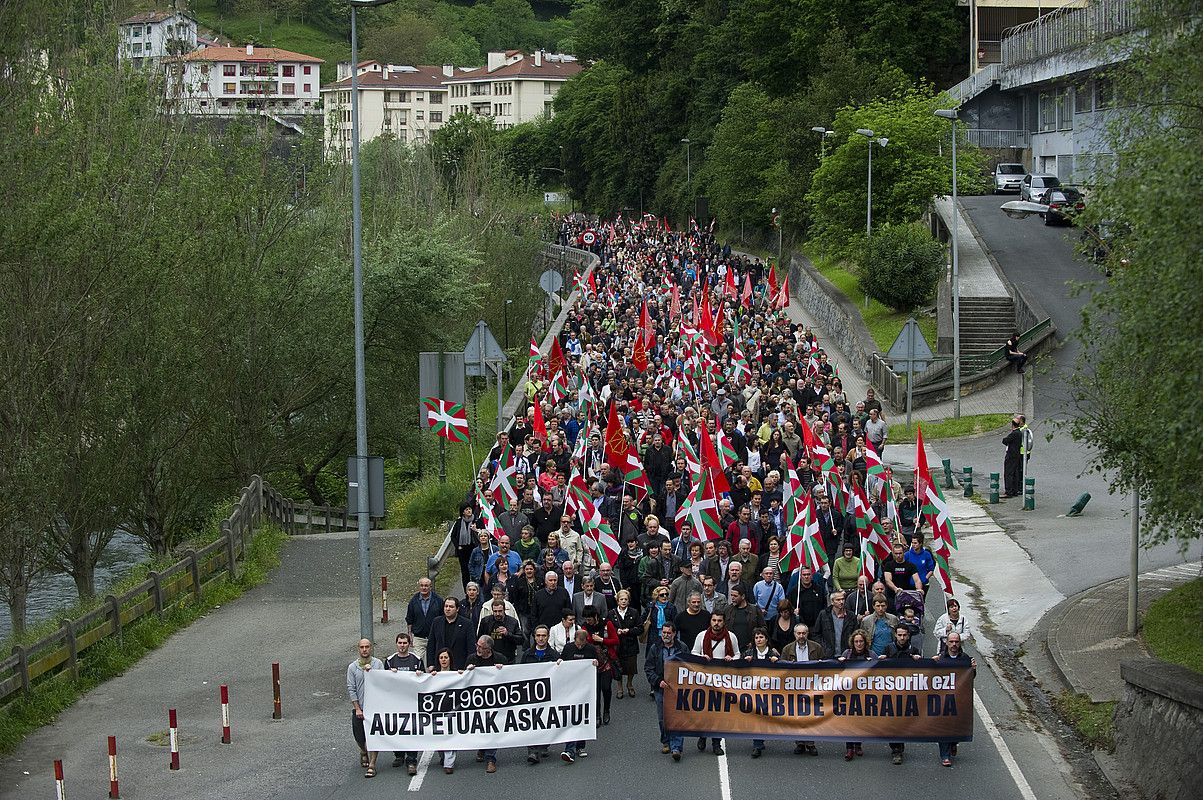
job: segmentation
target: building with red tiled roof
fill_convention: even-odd
[[[490,118],[496,127],[505,128],[551,114],[551,101],[564,82],[581,71],[582,67],[573,57],[537,52],[528,56],[517,50],[489,52],[486,66],[469,68],[383,65],[376,61],[362,61],[358,66],[360,137],[362,143],[386,134],[405,142],[426,142],[432,133],[455,113],[472,113]],[[339,64],[339,81],[321,88],[326,117],[327,152],[349,159],[351,144],[351,91],[350,64]]]
[[[320,114],[320,58],[277,48],[248,45],[244,47],[218,46],[201,48],[167,61],[168,100],[184,113],[230,115],[248,111],[288,116]]]

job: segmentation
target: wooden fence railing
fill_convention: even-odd
[[[244,488],[229,517],[221,523],[221,537],[203,547],[186,551],[185,557],[163,570],[150,572],[147,579],[120,595],[108,595],[100,606],[76,619],[64,621],[59,630],[29,645],[14,647],[11,655],[0,662],[0,705],[42,681],[59,679],[63,676],[78,677],[80,659],[87,649],[103,639],[113,636],[121,638],[125,627],[151,614],[160,615],[187,596],[201,597],[206,587],[225,576],[234,579],[254,530],[266,522],[275,523],[291,534],[313,532],[317,514],[322,514],[320,526],[326,530],[347,528],[346,510],[299,504],[283,496],[258,476],[253,476],[250,484]]]

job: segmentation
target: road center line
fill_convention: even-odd
[[[974,694],[974,706],[996,747],[1014,782],[1025,800],[1038,800],[1019,767],[996,725],[989,714],[984,703],[975,689]]]
[[[412,792],[416,792],[420,790],[424,781],[434,751],[423,751],[418,765],[417,774],[409,781],[408,791]]]
[[[717,757],[721,797],[722,800],[732,800],[730,781],[727,757],[725,751],[723,755]]]

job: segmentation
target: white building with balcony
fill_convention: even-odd
[[[365,61],[358,64],[359,115],[361,144],[387,134],[402,142],[420,143],[425,141],[451,116],[448,107],[448,91],[444,81],[464,71],[455,67],[409,66],[385,65],[375,61]],[[340,80],[322,88],[321,95],[326,115],[324,128],[328,154],[349,161],[351,148],[351,88],[350,65],[339,64]]]
[[[990,151],[996,161],[1023,162],[1031,172],[1056,175],[1064,183],[1090,186],[1097,174],[1111,169],[1115,157],[1106,130],[1118,101],[1106,71],[1128,59],[1139,41],[1134,4],[1128,0],[1089,0],[1084,4],[1066,6],[1003,32],[998,63],[988,64],[948,91],[960,107],[960,118],[967,124],[969,141]]]
[[[574,57],[537,51],[529,55],[516,50],[501,52],[489,52],[486,67],[469,70],[444,82],[449,89],[452,115],[467,112],[491,118],[496,129],[505,129],[524,122],[551,116],[554,97],[567,80],[581,72],[582,67]]]
[[[195,50],[198,42],[197,21],[183,12],[171,11],[152,11],[134,15],[118,23],[118,57],[120,61],[132,63],[134,67],[155,66],[163,59],[170,56],[179,56]]]
[[[168,106],[186,114],[229,116],[247,112],[289,117],[320,114],[320,69],[323,59],[276,48],[248,45],[244,47],[217,46],[201,48],[165,62]]]

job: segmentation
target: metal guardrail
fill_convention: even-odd
[[[953,87],[947,91],[956,104],[960,105],[977,96],[998,82],[1001,70],[1000,65],[996,63],[992,63],[973,73]]]
[[[1030,141],[1030,133],[1026,130],[968,128],[965,132],[969,143],[981,148],[993,149],[1014,148],[1028,148]]]
[[[1005,345],[988,353],[962,357],[962,372],[970,376],[991,371],[1001,364],[1006,359],[1006,349]],[[1019,342],[1019,346],[1021,350],[1027,347],[1044,336],[1052,327],[1052,320],[1046,317],[1022,333]]]
[[[266,520],[277,524],[292,534],[307,523],[298,521],[297,508],[305,508],[283,496],[258,476],[253,476],[249,485],[243,489],[228,518],[221,523],[221,537],[198,550],[188,550],[185,557],[163,570],[150,572],[147,579],[118,596],[110,595],[95,609],[74,620],[65,620],[59,630],[26,646],[15,646],[10,656],[0,662],[0,703],[6,703],[18,693],[27,694],[34,685],[45,681],[79,677],[79,659],[89,647],[110,636],[121,637],[125,627],[151,614],[162,615],[167,609],[187,596],[201,597],[205,588],[226,574],[232,579],[237,576],[237,564],[244,554],[252,533]],[[326,524],[330,524],[335,515],[329,513]]]
[[[1005,68],[1038,61],[1054,54],[1080,49],[1112,37],[1132,31],[1136,28],[1137,10],[1131,0],[1093,0],[1083,7],[1065,6],[1040,17],[1007,30],[1002,41],[1002,63]]]

